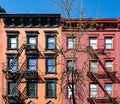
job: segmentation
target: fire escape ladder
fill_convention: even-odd
[[[10,64],[8,70],[11,68],[13,68],[14,64],[15,66],[16,60],[22,53],[25,48],[25,44],[22,44],[20,48],[14,57],[13,60]]]
[[[21,82],[22,79],[24,75],[25,71],[22,71],[22,72],[17,81],[16,82],[15,87],[12,89],[11,94],[15,95],[14,94],[17,90],[18,92],[18,87]]]

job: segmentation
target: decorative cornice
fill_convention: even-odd
[[[62,30],[65,31],[71,31],[69,30],[74,31],[80,31],[80,29],[84,29],[86,32],[86,30],[89,31],[107,31],[111,30],[113,31],[115,30],[119,30],[120,28],[120,18],[99,18],[101,19],[97,18],[84,18],[80,19],[82,18],[71,19],[65,18],[61,18],[61,22]],[[70,28],[71,26],[71,30]]]
[[[60,14],[0,14],[0,18],[3,18],[4,22],[4,26],[8,28],[54,28],[59,27],[60,23]]]

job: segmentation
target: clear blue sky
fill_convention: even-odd
[[[38,13],[36,14],[41,13],[61,13],[62,15],[62,12],[60,8],[59,8],[50,1],[52,0],[0,0],[0,6],[4,8],[7,12],[8,13]],[[120,0],[82,0],[83,2],[84,13],[84,17],[88,18],[92,17],[105,18],[116,18],[120,16]],[[74,16],[72,17],[77,17],[76,13],[77,13],[79,12],[75,10],[72,12]],[[78,7],[80,7],[80,3],[78,1]],[[56,0],[58,1],[60,0]]]

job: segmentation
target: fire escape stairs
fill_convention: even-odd
[[[115,71],[111,71],[111,72],[107,70],[105,66],[99,57],[97,53],[92,47],[88,46],[87,49],[87,51],[92,58],[96,59],[101,66],[104,71],[106,74],[108,78],[110,78],[111,81],[114,82],[116,81],[115,76],[116,72]]]
[[[108,72],[106,68],[100,59],[96,51],[90,46],[88,46],[87,49],[87,51],[91,57],[97,60],[106,74],[108,77],[108,79],[109,77],[111,81],[114,82],[115,81],[114,77],[116,73],[117,72]],[[111,97],[108,93],[100,82],[95,73],[91,72],[89,72],[88,74],[89,78],[90,76],[92,81],[93,80],[98,83],[98,84],[102,90],[108,97],[111,102],[113,103],[111,104],[118,104],[116,100]],[[93,101],[95,100],[91,99],[91,104],[95,104],[94,103]]]

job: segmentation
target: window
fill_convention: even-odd
[[[17,35],[13,36],[15,35],[8,35],[8,49],[17,49],[18,47],[18,36]]]
[[[97,38],[95,37],[90,37],[89,40],[89,44],[93,49],[97,49]]]
[[[97,61],[90,61],[90,71],[93,72],[97,72],[98,70]]]
[[[68,83],[67,86],[67,92],[68,98],[72,98],[72,90],[74,90],[73,87],[74,89],[74,85],[71,84],[73,83]]]
[[[35,82],[27,82],[27,96],[30,97],[37,97],[37,83]]]
[[[56,71],[55,58],[53,57],[48,57],[50,58],[46,58],[46,73],[55,73]]]
[[[32,101],[31,101],[27,104],[36,104]]]
[[[37,67],[37,58],[28,58],[28,70],[35,71],[36,71]]]
[[[8,82],[8,95],[13,96],[17,95],[18,89],[17,91],[16,84],[15,82]]]
[[[105,60],[105,65],[108,71],[112,71],[112,69],[113,65],[112,60],[107,60],[106,62]]]
[[[105,88],[107,92],[111,97],[112,95],[112,84],[111,83],[107,83],[106,85],[105,83]]]
[[[98,89],[97,86],[98,88],[97,84],[90,84],[90,97],[97,97],[98,95]]]
[[[75,47],[75,37],[68,37],[67,39],[67,43],[68,49],[70,49]]]
[[[75,67],[75,62],[72,60],[67,60],[67,69],[68,71],[72,71],[76,69],[74,69]]]
[[[55,49],[56,45],[55,38],[55,36],[47,36],[46,39],[46,49]]]
[[[105,37],[105,48],[108,49],[112,49],[113,47],[112,41],[112,37]]]
[[[15,59],[11,57],[9,57],[8,60],[8,65],[9,69],[8,70],[12,72],[16,72],[17,70],[17,59]]]
[[[28,36],[27,40],[28,38],[28,42],[27,47],[29,49],[36,49],[37,47],[37,36]]]
[[[46,98],[56,98],[56,80],[55,80],[49,79],[51,80],[46,80]]]

